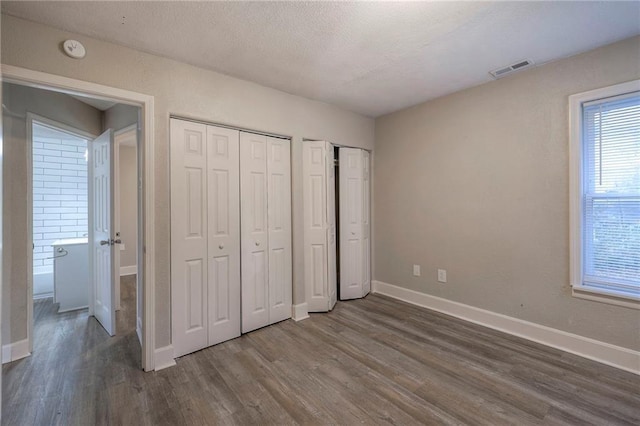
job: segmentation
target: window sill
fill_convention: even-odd
[[[572,295],[578,298],[590,300],[640,310],[640,296],[631,295],[626,293],[596,289],[584,286],[572,286]]]

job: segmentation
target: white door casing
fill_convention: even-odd
[[[241,215],[241,245],[242,255],[241,259],[242,281],[242,333],[248,332],[269,324],[269,300],[268,245],[267,180],[267,136],[240,132]]]
[[[344,300],[364,297],[370,291],[370,234],[369,177],[364,175],[369,173],[369,154],[364,150],[352,148],[339,148],[339,154],[340,226],[340,299]]]
[[[93,314],[109,335],[114,336],[116,331],[115,316],[115,291],[114,278],[119,275],[113,269],[114,265],[112,261],[114,248],[111,237],[111,221],[114,214],[111,199],[113,191],[113,169],[112,161],[114,148],[113,133],[110,129],[91,142],[91,200],[89,216],[90,234],[90,263],[92,280],[94,288],[93,295]]]
[[[241,326],[240,249],[239,159],[239,131],[207,125],[207,198],[208,250],[208,346],[213,345],[240,336]]]
[[[172,119],[170,123],[171,167],[171,254],[172,336],[176,357],[207,347],[208,336],[207,251],[207,208],[206,204],[207,170],[207,131],[206,126],[201,124]]]
[[[269,279],[268,284],[269,306],[269,325],[290,318],[292,313],[292,263],[291,240],[291,185],[290,140],[271,137],[267,137],[267,170],[268,176],[267,207],[268,215],[267,219],[268,233],[268,267]]]

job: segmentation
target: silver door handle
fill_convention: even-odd
[[[255,244],[256,246],[260,246],[260,242],[258,241],[256,241]]]
[[[110,245],[110,241],[108,240],[101,240],[100,243],[101,246],[108,245]]]
[[[221,243],[219,246],[219,249],[223,249],[224,247],[223,243],[222,245]]]
[[[119,239],[112,240],[112,244],[120,244],[122,243],[121,239],[117,238]]]

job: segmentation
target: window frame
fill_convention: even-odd
[[[570,283],[574,297],[603,302],[640,310],[640,295],[634,295],[614,289],[598,288],[584,285],[583,250],[584,245],[583,236],[583,211],[584,177],[583,163],[584,159],[583,144],[583,107],[585,103],[602,100],[640,91],[640,79],[576,94],[569,96],[570,182]]]

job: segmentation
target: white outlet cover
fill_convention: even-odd
[[[421,275],[420,266],[421,265],[413,265],[413,275],[415,276],[419,276]]]
[[[446,283],[447,281],[447,274],[446,270],[440,269],[438,269],[438,282]]]

